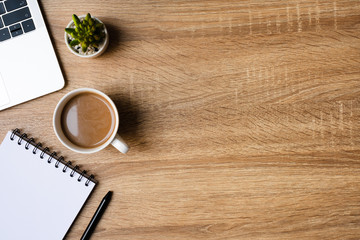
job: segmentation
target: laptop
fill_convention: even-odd
[[[0,111],[10,107],[61,89],[64,85],[64,79],[40,10],[37,0],[0,0]]]

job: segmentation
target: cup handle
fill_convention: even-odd
[[[116,149],[125,154],[126,153],[128,152],[129,148],[127,144],[125,142],[120,136],[121,135],[117,134],[116,135],[112,142],[111,143]]]

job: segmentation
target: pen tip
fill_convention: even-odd
[[[113,192],[112,191],[108,191],[108,192],[105,197],[111,197]]]

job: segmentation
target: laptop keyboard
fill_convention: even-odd
[[[36,29],[33,21],[31,18],[31,14],[27,4],[26,0],[0,0],[0,42],[4,41],[31,31]]]

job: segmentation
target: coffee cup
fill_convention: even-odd
[[[113,101],[105,94],[95,89],[89,88],[79,88],[71,91],[61,98],[54,111],[53,118],[53,127],[56,135],[62,144],[71,150],[80,153],[94,153],[99,151],[111,144],[122,153],[126,153],[129,149],[128,145],[124,141],[117,132],[119,125],[119,118],[118,111]]]

